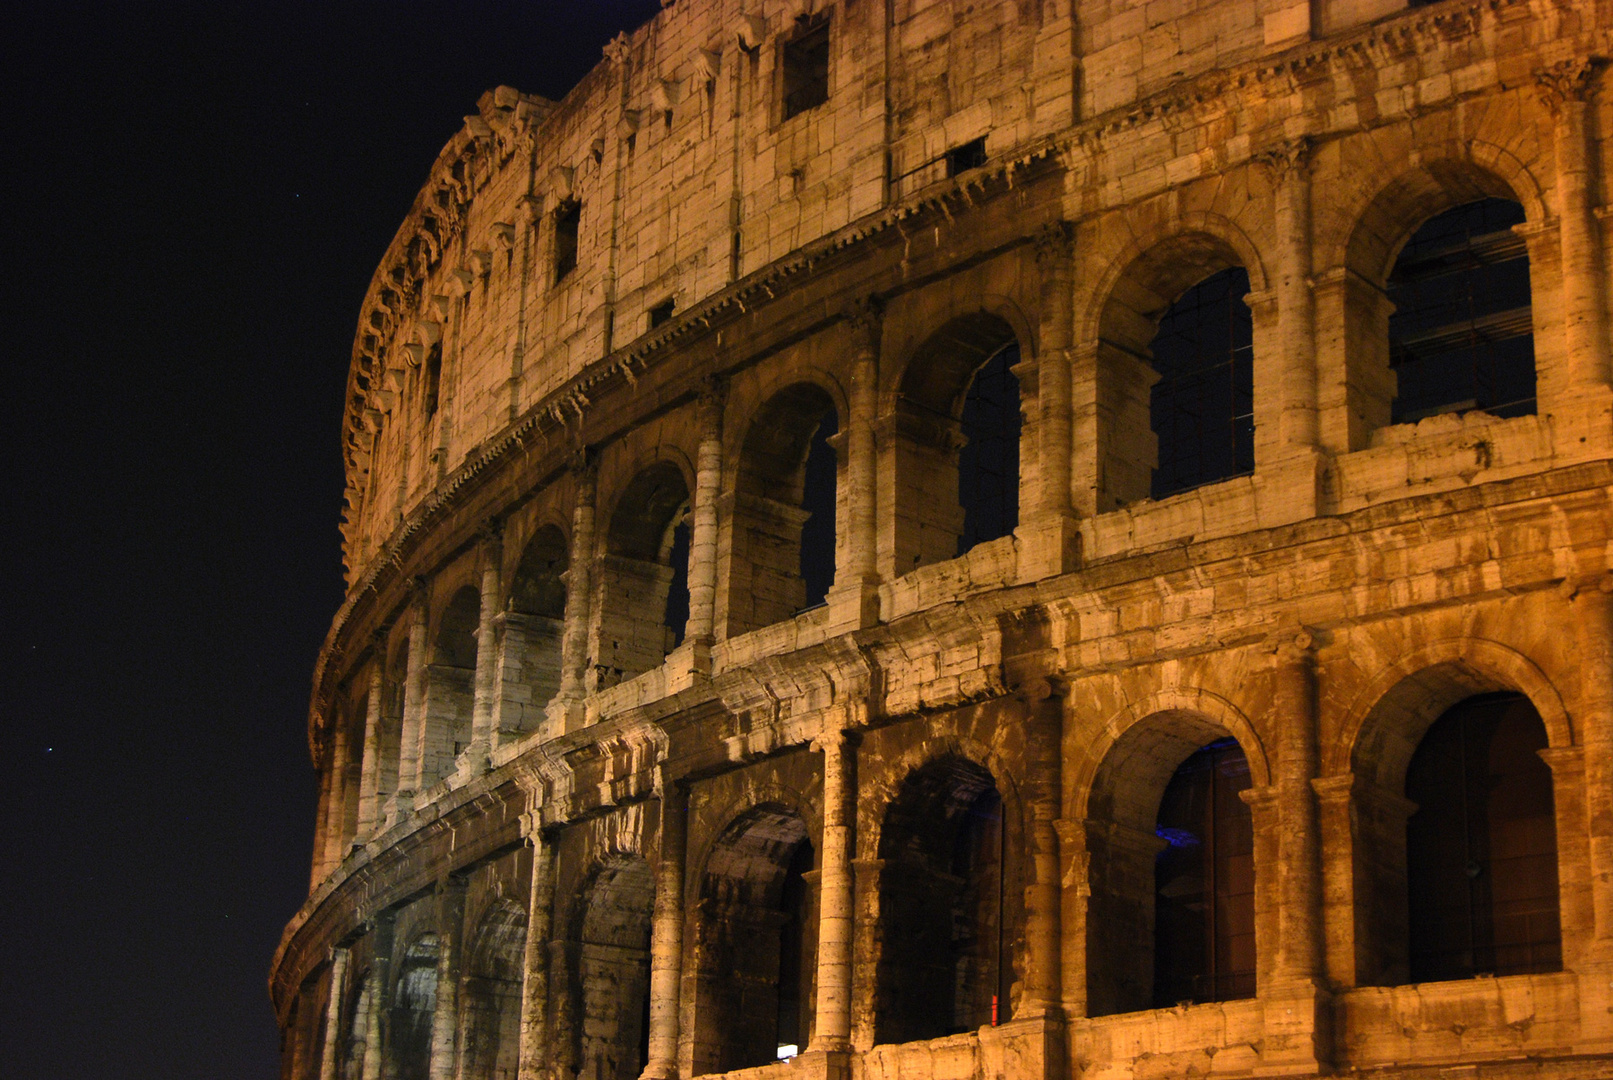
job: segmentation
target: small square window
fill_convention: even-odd
[[[984,165],[986,161],[985,138],[981,137],[950,150],[946,153],[947,176],[954,177],[967,171]]]
[[[577,262],[581,205],[575,201],[561,206],[554,215],[555,241],[555,282],[561,281],[575,269]]]
[[[781,59],[783,70],[784,119],[789,119],[827,101],[829,86],[829,24],[826,15],[801,24],[793,38],[784,44]]]
[[[674,300],[670,298],[650,308],[648,313],[649,321],[649,328],[652,330],[668,322],[672,319],[675,309]]]

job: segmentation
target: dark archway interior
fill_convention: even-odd
[[[389,1027],[390,1068],[388,1075],[396,1080],[429,1080],[433,1015],[437,997],[439,941],[436,935],[428,933],[420,936],[405,950],[396,977]]]
[[[952,319],[919,346],[901,380],[895,427],[897,484],[895,554],[897,573],[955,557],[979,543],[1011,534],[1018,521],[1019,447],[1021,424],[1019,381],[1012,369],[1020,359],[1019,343],[1011,325],[993,314],[979,312]]]
[[[732,636],[778,622],[823,602],[834,579],[837,460],[829,439],[838,431],[837,414],[828,393],[811,383],[797,383],[776,393],[757,413],[742,445],[737,479],[728,603],[728,634]]]
[[[650,971],[650,938],[655,886],[649,865],[641,856],[623,856],[600,869],[586,893],[576,919],[572,996],[577,1013],[573,1029],[574,1071],[592,1080],[637,1080],[647,1062]]]
[[[807,879],[815,865],[815,851],[802,818],[782,806],[763,804],[731,825],[713,848],[701,883],[699,949],[705,960],[698,974],[694,1074],[722,1072],[762,1065],[798,1051],[810,1039],[816,947],[816,896]]]
[[[502,684],[500,730],[507,733],[534,730],[541,722],[544,708],[559,689],[566,594],[565,576],[570,562],[565,537],[557,527],[548,525],[538,529],[523,552],[511,586],[503,627],[500,673]]]
[[[553,524],[538,529],[524,551],[512,582],[508,603],[509,610],[520,614],[558,619],[564,618],[566,593],[564,579],[569,563],[569,555],[564,535]]]
[[[492,1080],[515,1080],[518,1070],[520,1014],[527,919],[524,907],[508,899],[496,902],[482,918],[470,948],[460,1004],[462,1040],[460,1051],[465,1075]]]
[[[608,555],[600,571],[604,599],[595,669],[599,689],[655,668],[684,638],[689,610],[688,570],[690,538],[689,493],[682,471],[669,462],[661,462],[640,472],[622,493],[612,516],[606,544]]]
[[[1562,960],[1554,802],[1551,773],[1538,752],[1548,746],[1545,729],[1536,710],[1524,695],[1508,692],[1473,696],[1448,710],[1427,730],[1406,771],[1406,797],[1418,806],[1406,824],[1410,978],[1414,982],[1561,970]]]
[[[1396,309],[1389,319],[1389,360],[1399,386],[1392,407],[1392,423],[1408,422],[1441,413],[1483,410],[1505,417],[1535,413],[1535,374],[1529,262],[1524,239],[1512,230],[1526,220],[1522,206],[1511,199],[1488,197],[1452,208],[1427,220],[1402,247],[1388,281],[1387,294]]]
[[[1152,366],[1159,377],[1151,390],[1150,407],[1151,427],[1157,439],[1158,462],[1152,474],[1150,497],[1160,498],[1209,483],[1251,473],[1254,468],[1253,374],[1253,336],[1251,315],[1245,301],[1250,286],[1247,271],[1234,265],[1199,281],[1176,299],[1159,320],[1158,332],[1149,346]]]
[[[1254,878],[1252,813],[1239,794],[1251,786],[1248,762],[1235,740],[1228,738],[1210,743],[1189,756],[1175,771],[1160,801],[1155,835],[1165,842],[1155,858],[1154,1007],[1254,997],[1255,989]]]
[[[906,1042],[966,1031],[1010,1019],[1015,950],[1019,928],[1017,890],[1012,886],[1002,800],[990,774],[981,765],[951,755],[932,762],[910,776],[888,810],[878,849],[881,861],[880,920],[883,929],[878,969],[876,1043]]]

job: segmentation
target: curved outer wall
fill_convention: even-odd
[[[322,781],[310,896],[286,929],[270,975],[288,1079],[682,1076],[745,1070],[875,1078],[1328,1074],[1580,1077],[1613,1073],[1613,388],[1607,336],[1613,110],[1602,87],[1613,7],[1588,0],[1453,0],[1407,9],[1395,0],[1011,0],[679,0],[607,53],[563,102],[491,90],[447,147],[378,269],[359,318],[344,418],[346,597],[318,658],[307,736]],[[1410,985],[1405,972],[1405,764],[1430,722],[1466,696],[1521,693],[1540,715],[1552,781],[1561,969]],[[1489,195],[1523,207],[1536,411],[1503,418],[1477,409],[1391,424],[1385,282],[1402,243],[1430,214]],[[1152,908],[1153,816],[1166,778],[1192,748],[1230,736],[1248,761],[1254,996],[1143,1009]],[[1187,285],[1229,265],[1247,271],[1253,342],[1253,472],[1150,499],[1150,321]],[[922,978],[899,971],[919,931],[902,877],[935,822],[993,791],[997,1024],[965,1017],[951,1034],[922,1030]],[[1017,345],[1021,419],[1017,527],[956,557],[958,413],[973,370],[1003,345]],[[834,414],[834,581],[822,606],[799,610],[797,464],[826,409]],[[682,640],[660,625],[678,522],[690,535]],[[789,97],[817,76],[811,34],[827,25],[825,101]],[[775,1029],[801,1052],[769,1065]],[[957,862],[936,881],[973,896]],[[797,961],[769,961],[784,925]],[[788,978],[799,1023],[780,1021]]]

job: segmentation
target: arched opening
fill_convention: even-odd
[[[480,605],[479,590],[466,585],[456,591],[441,616],[437,627],[431,663],[427,666],[421,770],[422,786],[427,786],[452,772],[458,755],[470,744]]]
[[[564,577],[570,564],[566,538],[556,526],[540,527],[526,546],[513,578],[503,625],[498,726],[502,734],[535,730],[544,716],[544,708],[559,689],[566,592]]]
[[[1175,711],[1156,715],[1130,728],[1110,749],[1094,778],[1087,814],[1090,889],[1087,922],[1088,1015],[1097,1016],[1198,1002],[1248,998],[1255,993],[1254,878],[1252,824],[1248,807],[1239,794],[1251,785],[1250,768],[1242,747],[1217,724],[1196,713]]]
[[[1234,739],[1220,739],[1196,751],[1176,769],[1162,796],[1155,831],[1165,843],[1155,862],[1155,945],[1154,1006],[1158,1007],[1253,997],[1255,992],[1253,833],[1250,809],[1239,795],[1250,787],[1249,764]]]
[[[982,312],[953,319],[919,346],[903,377],[896,412],[895,573],[959,556],[975,545],[1011,534],[1018,523],[1019,459],[1021,424],[1019,381],[1013,370],[1020,358],[1020,347],[1011,326],[999,317]]]
[[[648,863],[639,856],[622,856],[601,867],[585,892],[573,926],[574,949],[571,991],[577,1018],[572,1030],[573,1071],[583,1080],[637,1080],[648,1060],[651,919],[654,899],[653,879]]]
[[[1511,199],[1489,197],[1460,205],[1429,218],[1405,241],[1387,281],[1387,295],[1395,310],[1388,320],[1389,362],[1397,383],[1390,421],[1399,424],[1442,413],[1481,410],[1508,417],[1536,412],[1532,313],[1528,257],[1524,239],[1513,230],[1526,221],[1522,206]]]
[[[966,758],[950,756],[934,760],[908,777],[889,809],[880,836],[880,945],[877,973],[875,1042],[892,1043],[935,1038],[1010,1020],[1013,1010],[1015,960],[1023,930],[1018,868],[1008,863],[1009,843],[1001,796],[989,772]]]
[[[401,735],[408,667],[408,638],[401,637],[388,656],[382,681],[377,748],[378,773],[376,779],[376,829],[384,828],[386,803],[400,788]]]
[[[390,1020],[388,1042],[390,1065],[387,1075],[397,1080],[429,1080],[433,1017],[437,994],[439,941],[435,934],[427,933],[419,936],[403,953],[396,976]]]
[[[823,602],[833,581],[835,558],[836,457],[829,440],[839,430],[834,405],[826,392],[813,384],[799,383],[777,393],[758,411],[741,448],[732,516],[732,537],[728,593],[727,628],[730,637],[787,619]]]
[[[1170,238],[1132,261],[1115,285],[1103,309],[1099,331],[1100,405],[1099,452],[1099,509],[1110,509],[1146,498],[1158,498],[1253,471],[1253,324],[1246,302],[1250,277],[1229,243],[1207,234],[1195,233]]]
[[[1524,239],[1512,230],[1525,219],[1516,193],[1500,176],[1465,160],[1435,160],[1395,178],[1365,209],[1351,233],[1344,255],[1349,272],[1342,280],[1342,326],[1345,348],[1344,435],[1351,450],[1369,447],[1373,430],[1438,414],[1478,409],[1508,416],[1535,412],[1535,367],[1528,257]]]
[[[483,917],[471,947],[461,993],[460,1046],[463,1075],[483,1080],[515,1080],[518,1071],[520,1012],[527,915],[521,906],[507,899],[497,902]]]
[[[767,805],[752,810],[728,828],[713,849],[701,882],[697,954],[703,960],[697,972],[693,1075],[752,1067],[793,1055],[806,1046],[811,1034],[816,943],[815,853],[801,818],[783,807]]]
[[[1416,808],[1406,822],[1406,842],[1409,978],[1416,982],[1561,970],[1562,958],[1554,804],[1551,773],[1538,753],[1547,747],[1546,729],[1532,704],[1521,694],[1504,692],[1474,696],[1454,705],[1428,728],[1406,770],[1405,793]]]
[[[690,533],[688,489],[681,471],[674,465],[663,461],[644,470],[624,489],[611,520],[600,576],[602,603],[595,668],[596,688],[602,689],[659,666],[670,651],[682,642],[689,610],[688,571]]]

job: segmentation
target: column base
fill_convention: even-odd
[[[1259,1075],[1314,1075],[1328,1070],[1332,1055],[1333,1002],[1332,995],[1309,980],[1277,984],[1267,988],[1258,996],[1264,1015],[1264,1034],[1260,1064],[1255,1071]]]
[[[1081,564],[1082,540],[1079,521],[1072,514],[1041,515],[1013,530],[1019,551],[1018,557],[1017,580],[1023,584],[1079,570]]]
[[[689,638],[668,654],[664,662],[667,693],[675,693],[709,680],[712,672],[712,653],[713,639],[709,637]]]
[[[822,1049],[809,1048],[790,1060],[792,1071],[804,1080],[849,1080],[851,1073],[851,1054],[848,1046],[844,1048]]]
[[[551,738],[579,730],[587,725],[587,715],[585,702],[580,698],[563,699],[557,696],[546,706],[546,738]]]
[[[1258,470],[1253,477],[1258,528],[1271,528],[1307,520],[1325,512],[1324,484],[1329,458],[1314,448],[1291,448],[1278,460],[1268,467]]]
[[[879,585],[877,577],[870,577],[832,588],[826,598],[829,613],[827,630],[831,635],[853,630],[871,628],[880,622],[880,607]]]

